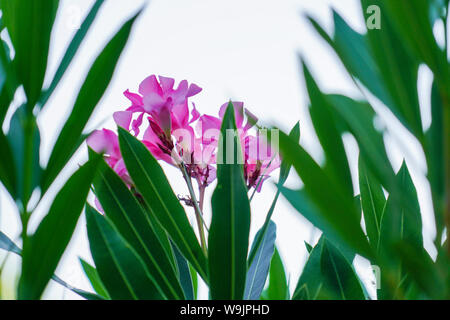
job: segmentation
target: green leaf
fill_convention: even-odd
[[[156,160],[150,153],[146,146],[139,141],[129,133],[121,128],[119,128],[119,142],[122,155],[129,173],[138,191],[142,196],[151,215],[156,218],[167,232],[172,240],[186,259],[192,264],[206,282],[208,281],[207,272],[207,265],[206,258],[199,244],[195,234],[187,218],[186,213],[173,192],[161,167]]]
[[[4,120],[10,106],[11,102],[14,98],[14,95],[18,85],[14,68],[10,58],[10,54],[8,45],[4,41],[0,39],[0,74],[3,73],[4,79],[3,85],[0,85],[0,125],[3,125]]]
[[[175,245],[173,245],[173,250],[177,265],[178,273],[178,277],[181,285],[183,289],[186,300],[194,300],[194,288],[190,269],[187,261],[182,255]]]
[[[116,65],[129,37],[134,22],[140,13],[140,10],[135,16],[128,20],[108,43],[92,65],[80,90],[70,115],[63,127],[53,148],[42,182],[42,188],[44,193],[80,145],[80,137],[84,128],[96,106],[102,97],[110,82],[113,76]]]
[[[114,225],[123,238],[130,244],[144,262],[149,273],[155,281],[152,290],[158,291],[161,295],[171,299],[184,299],[184,294],[170,259],[172,252],[167,252],[163,246],[158,236],[154,230],[153,224],[146,213],[121,179],[105,162],[102,162],[98,179],[94,180],[95,192],[106,215]]]
[[[380,8],[381,29],[368,30],[366,37],[375,62],[378,66],[380,78],[380,82],[385,88],[390,97],[390,102],[386,104],[391,110],[410,131],[420,139],[422,139],[423,134],[417,88],[417,81],[419,65],[420,61],[409,53],[405,45],[404,39],[399,36],[388,17],[387,10],[383,2],[377,1]],[[368,6],[374,5],[374,1],[370,0],[362,0],[362,7],[366,20],[370,17],[366,10]],[[385,70],[389,70],[389,72],[382,72]]]
[[[0,230],[0,249],[3,249],[7,251],[13,252],[19,255],[21,255],[22,250],[7,236],[2,232]]]
[[[56,72],[50,85],[46,90],[42,92],[39,103],[43,107],[59,83],[65,72],[73,59],[85,37],[89,29],[96,17],[99,10],[104,2],[104,0],[97,0],[94,4],[70,43],[62,59]]]
[[[110,298],[109,295],[102,282],[95,267],[91,265],[87,262],[84,260],[80,258],[80,262],[82,266],[84,272],[88,278],[92,287],[95,291],[95,292],[101,296],[106,298]]]
[[[304,241],[305,246],[309,254],[310,252],[311,254],[311,252],[313,248],[308,242]]]
[[[161,299],[161,295],[153,289],[152,280],[146,269],[143,261],[127,242],[124,240],[109,221],[91,207],[87,205],[86,213],[88,236],[92,255],[99,275],[106,289],[112,299],[130,300],[139,299]]]
[[[368,257],[372,255],[369,245],[360,225],[360,216],[352,196],[345,193],[337,182],[329,177],[324,171],[298,143],[292,140],[282,132],[280,132],[280,146],[281,154],[286,160],[292,162],[293,166],[301,178],[304,184],[304,189],[301,191],[293,191],[280,186],[281,192],[291,203],[295,207],[304,215],[324,231],[331,228],[334,234],[339,236],[345,245],[359,253]]]
[[[236,130],[233,107],[230,101],[222,122],[221,135],[219,143],[218,159],[222,159],[223,164],[217,164],[217,185],[212,197],[212,217],[208,240],[209,246],[208,250],[210,279],[210,290],[212,299],[243,299],[247,269],[247,255],[250,225],[250,207],[243,175],[241,148]]]
[[[364,162],[364,158],[360,156],[359,159],[359,183],[365,224],[368,237],[373,248],[378,250],[380,235],[381,221],[386,205],[386,200],[381,186],[369,171],[368,171]]]
[[[294,300],[312,299],[357,300],[364,300],[365,296],[359,280],[353,268],[346,258],[343,256],[341,252],[322,236],[318,243],[311,252],[308,260],[300,277],[295,291],[293,297]]]
[[[419,203],[418,202],[417,193],[405,162],[404,161],[396,177],[398,181],[398,185],[402,189],[405,196],[414,210],[408,210],[403,207],[399,207],[390,196],[386,204],[386,209],[381,221],[380,245],[383,253],[392,249],[392,245],[401,241],[406,242],[418,249],[423,248],[422,229],[422,222]]]
[[[16,173],[15,162],[12,151],[11,147],[7,138],[3,133],[3,132],[0,128],[0,152],[2,156],[2,160],[0,162],[0,181],[5,187],[14,198],[16,195]]]
[[[8,134],[8,138],[13,155],[16,170],[16,183],[17,189],[15,197],[21,200],[23,205],[26,205],[34,189],[38,186],[41,173],[42,170],[39,163],[40,137],[39,129],[37,125],[35,117],[26,113],[25,107],[21,106],[16,111],[12,117]]]
[[[261,230],[261,236],[255,239],[256,242],[252,245],[248,259],[248,265],[249,267],[252,263],[256,253],[260,246],[263,238],[268,228],[278,199],[280,194],[280,190],[277,191],[268,212],[266,216],[265,222]],[[283,158],[280,167],[280,172],[278,184],[280,187],[284,184],[288,177],[291,168],[291,164],[285,160]],[[298,142],[300,138],[300,131],[299,122],[297,122],[295,126],[290,130],[289,137],[293,140]]]
[[[314,127],[325,154],[325,162],[324,171],[333,179],[339,182],[342,191],[349,195],[353,195],[353,189],[349,166],[341,135],[341,131],[337,122],[337,118],[333,117],[332,109],[325,95],[322,94],[306,65],[303,64],[304,75],[307,89],[311,102],[310,113]]]
[[[53,274],[52,278],[55,282],[65,287],[70,290],[79,295],[87,300],[105,300],[105,298],[99,295],[92,293],[86,291],[81,289],[75,288],[70,285],[66,282],[57,276]]]
[[[289,299],[289,290],[287,282],[285,269],[277,248],[275,247],[274,253],[271,261],[269,273],[269,283],[267,289],[262,293],[262,298],[266,300],[284,300]]]
[[[24,87],[27,98],[28,112],[31,112],[39,97],[43,83],[46,70],[51,33],[59,2],[58,0],[27,1],[28,0],[2,0],[0,6],[3,14],[2,18],[10,36],[15,52],[15,67],[17,71],[17,75]]]
[[[91,182],[97,168],[98,159],[94,159],[81,166],[69,179],[57,195],[50,208],[48,213],[44,218],[35,232],[24,244],[23,254],[22,273],[19,284],[19,289],[18,294],[20,299],[38,299],[42,294],[48,282],[52,276],[71,238],[75,228],[88,194]]]
[[[449,70],[445,52],[440,49],[433,35],[433,27],[431,23],[429,1],[425,0],[393,1],[383,0],[378,0],[386,9],[386,13],[401,36],[402,41],[406,43],[417,58],[426,63],[435,74],[441,79],[448,79]]]
[[[268,275],[272,257],[274,252],[276,235],[276,224],[271,220],[269,226],[263,237],[263,239],[257,251],[254,259],[247,272],[246,283],[244,297],[245,300],[258,300],[264,287]],[[255,245],[256,241],[262,234],[264,230],[260,229],[256,235],[253,246]]]
[[[443,173],[445,172],[445,161],[444,152],[445,148],[444,141],[444,109],[443,102],[439,93],[436,82],[433,83],[431,98],[431,113],[432,121],[429,129],[426,133],[425,154],[427,160],[428,170],[427,174],[431,188],[434,207],[436,226],[438,231],[437,236],[441,235],[445,225],[444,217],[445,199],[445,177]]]

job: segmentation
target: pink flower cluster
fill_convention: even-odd
[[[221,123],[228,103],[223,104],[219,111],[219,117],[208,115],[200,115],[193,102],[190,111],[188,99],[199,93],[202,89],[194,84],[190,84],[185,80],[181,81],[176,88],[174,79],[160,76],[151,75],[140,84],[138,93],[132,93],[127,90],[123,94],[130,100],[131,104],[125,111],[116,112],[113,116],[117,125],[133,133],[136,137],[141,136],[140,140],[145,144],[155,158],[166,162],[172,165],[184,164],[190,176],[198,182],[199,187],[203,188],[210,184],[216,177],[217,152],[219,140]],[[242,102],[233,102],[237,129],[241,143],[244,163],[244,175],[248,188],[256,187],[259,193],[263,181],[267,179],[270,173],[281,165],[279,156],[268,147],[264,139],[259,135],[250,132],[258,119],[245,109]],[[94,151],[105,153],[105,158],[109,166],[131,187],[132,182],[124,164],[119,147],[117,135],[112,130],[103,129],[94,131],[86,142]],[[146,126],[145,131],[140,135],[143,126]]]

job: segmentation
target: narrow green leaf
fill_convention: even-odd
[[[13,252],[19,255],[21,255],[21,249],[7,236],[2,232],[0,230],[0,249]]]
[[[40,137],[40,133],[34,116],[26,113],[25,106],[21,106],[16,111],[12,117],[8,134],[8,138],[13,155],[16,170],[16,181],[15,185],[17,186],[16,197],[21,200],[24,205],[27,203],[34,189],[38,186],[41,173],[42,170],[39,163]]]
[[[23,255],[22,272],[19,284],[19,289],[18,294],[20,299],[38,299],[42,294],[48,282],[52,276],[71,238],[75,228],[88,194],[91,182],[97,169],[98,159],[89,161],[78,169],[66,183],[57,195],[50,208],[48,213],[44,218],[35,232],[24,244]]]
[[[386,200],[381,186],[367,169],[363,159],[360,155],[359,160],[359,183],[365,224],[368,237],[373,248],[378,249],[381,225],[381,219],[385,209],[386,204]]]
[[[181,285],[183,289],[186,300],[195,300],[194,295],[194,289],[191,274],[187,260],[185,259],[175,245],[173,245],[173,250],[177,265],[178,273],[178,277]]]
[[[276,226],[274,222],[270,220],[269,226],[263,237],[261,244],[256,252],[255,258],[247,271],[246,283],[244,297],[245,300],[258,300],[260,297],[264,287],[269,271],[269,269],[272,258],[274,252],[276,235]],[[256,241],[262,234],[264,230],[261,228],[255,236],[253,247]]]
[[[322,236],[318,243],[313,249],[301,275],[293,296],[293,300],[310,299],[361,300],[365,300],[365,296],[359,280],[353,268],[346,258],[343,256],[341,252]]]
[[[89,280],[92,287],[98,295],[99,295],[106,298],[110,298],[109,295],[102,282],[95,267],[91,265],[87,262],[84,260],[80,258],[80,262],[82,266],[83,270],[85,274]]]
[[[196,269],[204,280],[208,282],[207,271],[207,265],[206,258],[199,244],[195,234],[188,220],[185,212],[172,190],[162,169],[156,160],[150,153],[146,146],[139,141],[129,133],[121,128],[119,128],[119,142],[122,155],[129,173],[138,191],[142,196],[145,201],[150,214],[158,220],[169,235],[171,239],[186,258]]]
[[[79,145],[79,139],[85,126],[98,103],[102,97],[112,78],[119,58],[126,44],[135,20],[141,12],[139,11],[136,15],[126,22],[108,43],[92,65],[80,90],[70,115],[63,127],[53,148],[42,182],[42,188],[44,193],[76,150]]]
[[[280,194],[280,190],[277,191],[268,212],[266,216],[265,222],[261,230],[261,236],[255,239],[256,242],[252,245],[248,259],[248,265],[249,267],[252,263],[256,253],[260,246],[263,238],[268,228],[278,199]],[[280,167],[280,173],[278,183],[279,187],[283,185],[287,179],[291,168],[291,164],[283,158]],[[295,126],[290,130],[289,137],[294,141],[299,142],[300,136],[300,127],[298,121]]]
[[[305,246],[309,254],[310,252],[311,254],[311,252],[313,248],[308,242],[304,241]]]
[[[320,90],[313,78],[310,72],[305,64],[303,64],[303,69],[307,90],[311,101],[310,112],[314,127],[325,154],[325,160],[324,171],[332,178],[339,182],[341,189],[349,195],[353,195],[353,189],[349,166],[337,120],[337,118],[333,116],[331,107],[325,95]]]
[[[222,159],[223,164],[218,164],[217,173],[218,182],[212,197],[212,217],[208,240],[209,247],[208,252],[209,261],[210,289],[212,299],[242,299],[244,295],[247,266],[247,255],[250,225],[250,207],[243,175],[241,148],[237,135],[233,107],[230,101],[223,119],[219,144],[218,159]]]
[[[286,274],[284,266],[278,251],[276,246],[271,261],[269,273],[269,283],[267,289],[263,291],[262,298],[265,300],[284,300],[289,299],[289,290],[287,282]]]
[[[153,289],[152,281],[148,273],[145,268],[144,262],[132,248],[120,235],[109,221],[87,204],[86,214],[88,235],[92,255],[99,275],[106,289],[112,299],[130,300],[139,299],[161,299],[160,294]]]
[[[2,156],[2,160],[0,162],[0,181],[5,187],[8,191],[14,198],[16,195],[16,173],[15,162],[13,154],[9,142],[1,129],[0,130],[0,152]]]
[[[96,17],[99,10],[104,2],[104,0],[97,0],[94,4],[86,17],[78,30],[72,39],[62,59],[56,72],[50,85],[46,90],[41,93],[40,101],[41,109],[45,104],[59,83],[64,74],[78,50],[87,33],[89,29]]]
[[[357,209],[352,195],[346,194],[340,187],[335,180],[330,178],[324,171],[300,145],[292,140],[282,132],[280,132],[280,145],[281,155],[288,160],[292,162],[293,166],[301,178],[304,184],[304,194],[294,191],[290,192],[282,186],[281,191],[294,206],[301,206],[307,202],[307,209],[300,213],[309,214],[309,219],[314,219],[316,223],[320,223],[320,227],[324,228],[328,226],[332,227],[334,231],[344,242],[350,248],[363,255],[368,256],[372,255],[369,245],[360,225],[360,213]]]
[[[3,15],[2,18],[10,36],[15,52],[15,66],[18,77],[23,85],[27,98],[28,112],[30,114],[39,97],[43,83],[46,70],[51,33],[57,10],[59,4],[59,0],[44,0],[38,1],[16,0],[2,0],[0,6]]]
[[[105,162],[102,162],[98,179],[94,180],[95,192],[107,216],[115,226],[121,235],[133,248],[144,262],[150,274],[155,281],[154,285],[152,289],[161,293],[169,299],[180,299],[184,298],[183,290],[177,278],[175,270],[169,258],[172,253],[165,250],[154,230],[154,227],[146,213],[121,179]]]

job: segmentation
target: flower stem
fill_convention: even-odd
[[[185,180],[194,206],[196,217],[197,222],[197,226],[199,230],[201,246],[206,256],[207,252],[206,240],[203,226],[204,222],[202,213],[203,199],[204,194],[200,194],[201,199],[201,207],[198,202],[192,185],[192,181],[190,176],[187,171],[184,163],[180,163],[179,167],[183,175],[184,180]]]

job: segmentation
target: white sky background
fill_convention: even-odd
[[[230,99],[244,101],[246,106],[266,124],[277,125],[287,132],[299,119],[301,128],[301,142],[319,162],[323,160],[322,153],[312,129],[307,110],[308,102],[298,61],[298,52],[304,57],[322,89],[361,97],[345,70],[332,51],[317,34],[302,15],[308,13],[315,17],[329,32],[333,31],[331,9],[337,10],[351,26],[360,31],[364,29],[359,0],[230,0],[226,1],[186,0],[152,0],[136,22],[128,44],[120,60],[113,79],[88,126],[90,130],[102,126],[114,128],[111,113],[128,107],[129,101],[121,94],[126,88],[136,92],[140,81],[150,74],[158,74],[197,83],[204,90],[192,99],[201,113],[217,115],[220,105]],[[141,7],[145,0],[108,0],[103,6],[76,58],[38,120],[42,137],[41,160],[45,165],[57,135],[73,104],[77,93],[93,60],[122,23]],[[295,286],[306,259],[304,240],[314,244],[321,234],[280,196],[273,218],[277,225],[277,244],[289,276],[291,292]],[[423,155],[414,152],[416,145],[410,135],[400,128],[397,122],[387,118],[386,122],[394,133],[399,135],[398,139],[385,138],[393,151],[389,152],[394,168],[398,169],[405,153],[417,188],[424,215],[424,234],[427,247],[433,253],[431,243],[434,227],[431,217],[430,194],[423,172],[425,167]],[[94,0],[62,0],[52,38],[48,75],[53,75],[66,48],[75,31],[74,26],[83,19]],[[91,289],[78,261],[79,256],[91,262],[83,214],[75,233],[56,274],[74,286],[87,290]],[[256,195],[252,203],[252,220],[251,239],[262,224],[275,192],[274,184],[266,182],[261,193]],[[1,188],[0,201],[0,229],[16,241],[20,231],[20,224],[12,202]],[[82,149],[71,162],[50,192],[52,198],[65,180],[86,158],[86,148]],[[163,165],[176,194],[188,194],[180,173],[167,165]],[[80,297],[52,282],[43,297],[49,299],[71,298],[76,299]],[[19,259],[11,256],[6,265],[7,272],[3,274],[3,284],[11,287],[17,275]],[[345,139],[355,179],[357,164],[357,147],[353,139]],[[45,213],[52,199],[47,199],[39,206],[29,228],[34,229]],[[367,262],[359,261],[355,266],[365,282],[370,283],[371,272]],[[427,77],[422,86],[426,93],[431,83],[429,72],[424,67],[421,71]],[[287,186],[298,187],[301,183],[292,171]],[[210,220],[210,204],[206,203],[206,219]],[[421,95],[421,102],[427,107],[427,96]],[[193,219],[193,208],[187,208],[188,216]],[[11,298],[10,290],[3,289],[3,294]],[[0,262],[4,257],[4,252],[0,252]],[[201,297],[208,298],[203,290]]]

